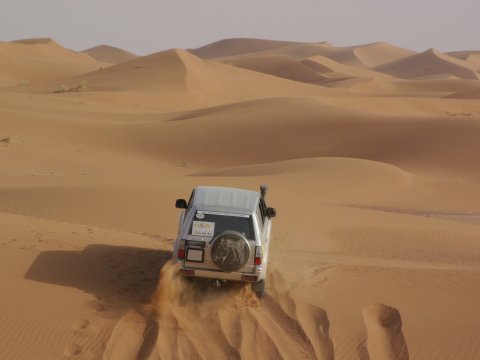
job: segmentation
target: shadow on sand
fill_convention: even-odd
[[[120,310],[133,305],[147,302],[157,286],[160,271],[163,266],[171,257],[171,252],[144,248],[122,246],[100,245],[93,244],[80,251],[45,251],[38,256],[25,274],[26,279],[53,284],[77,288],[94,295],[98,301],[94,305],[100,312],[104,306],[109,306],[111,310],[116,309]]]

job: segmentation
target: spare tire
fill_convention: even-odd
[[[236,271],[246,265],[250,255],[250,250],[248,242],[242,234],[234,231],[227,231],[218,235],[213,241],[211,256],[214,263],[221,269],[228,272]]]

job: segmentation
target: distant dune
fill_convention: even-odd
[[[327,86],[334,88],[348,89],[357,93],[372,94],[377,94],[385,96],[396,96],[400,97],[405,96],[416,96],[424,98],[450,96],[455,93],[468,91],[478,89],[478,83],[474,80],[468,80],[460,79],[450,75],[437,75],[439,76],[425,77],[414,80],[406,80],[393,78],[389,79],[379,77],[365,78],[359,77],[347,79],[337,79],[337,81],[331,83]]]
[[[157,108],[168,109],[180,108],[184,109],[225,104],[243,99],[243,101],[260,98],[268,98],[274,96],[286,96],[292,93],[300,95],[315,95],[326,94],[326,89],[315,85],[304,84],[282,78],[227,65],[214,61],[202,59],[184,50],[174,49],[138,58],[72,79],[69,82],[87,81],[89,90],[108,92],[113,92],[117,94],[112,100],[117,99],[124,103],[132,102],[132,98],[137,102],[139,97],[123,98],[128,94],[135,91],[148,92],[150,96],[145,96],[143,101],[149,101],[149,105]],[[154,94],[159,94],[170,100],[165,102],[158,102]]]
[[[115,47],[107,45],[100,45],[82,51],[82,53],[85,53],[89,55],[93,58],[99,61],[107,63],[113,63],[115,64],[123,62],[134,59],[139,56],[132,53],[122,49]]]
[[[293,54],[298,53],[298,57],[306,58],[319,55],[329,58],[341,64],[368,68],[380,65],[412,55],[414,52],[385,43],[374,43],[365,45],[346,47],[335,47],[329,44],[323,44],[323,46],[306,46],[290,47],[290,49],[285,48],[285,50]]]
[[[417,78],[441,74],[452,75],[459,78],[466,79],[473,79],[478,80],[480,75],[465,61],[441,53],[433,48],[420,54],[416,54],[390,63],[375,67],[374,70],[386,73],[396,77],[408,79],[411,78]]]
[[[415,52],[407,49],[401,48],[387,43],[379,42],[377,43],[367,44],[365,45],[354,47],[354,52],[357,57],[365,64],[369,67],[373,67],[377,66],[401,59],[411,55],[415,54]]]
[[[478,73],[480,73],[480,51],[461,51],[457,52],[454,52],[446,53],[447,55],[463,60],[473,67],[474,70]]]
[[[190,52],[202,58],[215,58],[252,53],[280,47],[292,44],[295,44],[295,42],[282,41],[255,39],[241,38],[235,39],[225,39],[206,45],[196,49],[189,49]]]
[[[322,44],[292,44],[252,53],[216,58],[215,60],[228,64],[297,81],[327,85],[338,80],[357,78],[365,78],[369,79],[378,78],[391,78],[382,73],[368,70],[368,67],[380,64],[411,55],[413,52],[382,43],[378,43],[349,48],[336,48],[326,42]]]
[[[329,79],[327,79],[316,71],[287,55],[270,55],[248,55],[222,58],[217,60],[229,65],[232,65],[246,69],[273,75],[283,78],[296,81],[321,84],[325,83]]]
[[[51,38],[28,38],[26,39],[21,39],[13,41],[11,42],[15,43],[19,43],[31,45],[42,44],[54,43],[54,40]]]
[[[323,56],[318,55],[302,60],[296,59],[288,55],[266,54],[235,56],[217,59],[215,60],[228,64],[247,69],[265,73],[288,79],[297,81],[322,85],[328,85],[335,81],[354,78],[381,78],[388,79],[392,77],[382,73],[373,71],[363,67],[345,65]]]
[[[480,51],[457,51],[453,52],[446,52],[447,55],[455,57],[459,59],[466,60],[471,56],[476,56],[480,55]]]
[[[96,70],[105,65],[105,63],[97,61],[87,54],[80,54],[67,49],[50,39],[47,38],[43,39],[32,39],[22,40],[15,42],[0,42],[0,83],[13,85],[17,85],[21,82],[26,83],[60,79]]]
[[[391,77],[386,75],[382,73],[373,71],[362,67],[351,66],[340,63],[323,56],[318,55],[305,59],[301,63],[321,73],[330,73],[330,76],[338,78],[342,76],[354,78],[354,77],[367,78],[382,78],[386,79]]]
[[[329,58],[343,64],[364,67],[373,67],[406,57],[413,54],[415,52],[385,43],[377,43],[348,47],[335,47],[327,42],[315,43],[284,42],[250,39],[229,39],[214,43],[198,49],[191,50],[192,53],[204,58],[222,58],[241,55],[286,55],[295,59],[300,60],[319,55]]]

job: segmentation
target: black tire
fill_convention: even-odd
[[[258,282],[251,283],[251,287],[253,292],[255,292],[256,296],[260,299],[264,298],[266,293],[266,291],[265,280],[261,280]]]
[[[213,261],[217,267],[227,272],[236,271],[244,267],[248,260],[250,255],[250,250],[248,242],[242,234],[234,231],[227,231],[221,234],[220,234],[213,240],[213,244],[211,250],[211,256]]]

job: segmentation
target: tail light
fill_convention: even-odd
[[[184,240],[180,240],[178,246],[177,253],[177,257],[180,259],[184,259],[185,257],[185,245],[186,241]]]
[[[257,246],[255,249],[255,255],[254,264],[257,266],[262,264],[262,257],[263,253],[262,252],[262,248],[261,246]]]

